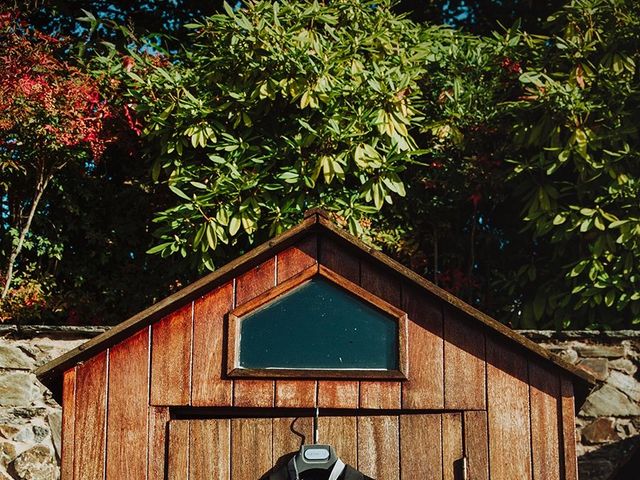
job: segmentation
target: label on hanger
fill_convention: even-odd
[[[330,453],[327,449],[323,448],[307,448],[304,452],[304,458],[311,461],[326,460],[330,457]]]

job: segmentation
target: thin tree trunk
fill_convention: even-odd
[[[14,265],[24,245],[25,238],[29,231],[38,206],[44,192],[49,182],[50,177],[45,177],[44,173],[42,173],[36,187],[36,191],[26,221],[21,229],[17,244],[13,247],[11,253],[8,263],[4,286],[2,292],[1,299],[5,299],[9,291],[11,283],[13,279],[14,271]]]

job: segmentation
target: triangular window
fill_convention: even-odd
[[[231,376],[295,376],[306,372],[317,376],[336,377],[360,377],[359,372],[375,377],[403,378],[403,330],[406,326],[404,313],[337,275],[324,270],[321,274],[297,278],[261,296],[230,314],[230,353],[229,372]]]

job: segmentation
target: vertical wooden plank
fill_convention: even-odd
[[[408,344],[410,372],[408,381],[402,383],[402,407],[406,409],[444,409],[444,351],[442,306],[435,298],[429,298],[422,292],[403,283],[403,310],[408,314]]]
[[[104,471],[107,409],[106,411],[108,357],[108,351],[104,351],[77,368],[76,396],[75,437],[74,470],[74,480],[104,480]]]
[[[462,313],[447,306],[444,311],[444,375],[445,409],[456,410],[482,410],[486,408],[486,386],[485,339],[485,334],[482,328]]]
[[[442,415],[442,450],[443,458],[442,462],[443,466],[442,476],[443,480],[461,480],[461,462],[464,455],[463,449],[462,426],[462,415],[458,413],[447,413]]]
[[[275,258],[271,258],[261,264],[238,277],[236,281],[236,306],[239,306],[261,294],[273,287],[276,283],[276,275],[275,268],[276,262]]]
[[[393,480],[398,480],[400,476],[400,468],[399,461],[400,457],[399,442],[399,420],[397,416],[361,416],[357,418],[358,428],[358,470],[364,474],[376,479]]]
[[[75,437],[74,433],[75,417],[76,381],[76,366],[65,371],[63,375],[62,405],[63,409],[62,424],[62,441],[61,464],[61,478],[69,480],[73,480],[74,441]]]
[[[275,401],[276,408],[311,408],[316,406],[316,381],[296,380],[279,380],[276,382]]]
[[[272,436],[272,420],[268,418],[233,418],[231,422],[231,453],[232,457],[231,464],[231,479],[236,480],[244,480],[259,479],[272,468],[273,463]]]
[[[280,283],[294,276],[309,267],[317,263],[317,248],[318,242],[316,234],[303,239],[296,244],[284,250],[277,255],[277,282]]]
[[[230,419],[209,419],[205,420],[190,420],[189,479],[226,480],[230,479]]]
[[[311,417],[300,417],[296,418],[273,418],[273,460],[275,465],[280,465],[287,461],[292,453],[296,453],[304,443],[308,444],[312,443],[313,437],[313,422]]]
[[[276,262],[275,258],[271,258],[258,266],[238,277],[236,281],[236,306],[239,306],[275,286],[276,282]],[[234,406],[245,407],[273,407],[274,403],[274,382],[270,380],[235,380],[233,390],[233,402]]]
[[[469,478],[473,480],[489,480],[488,439],[487,413],[484,411],[468,411],[464,413],[464,437],[465,451],[468,461]]]
[[[189,431],[189,421],[171,421],[169,424],[169,438],[168,459],[167,464],[168,472],[167,479],[176,480],[189,480],[189,448],[190,444]]]
[[[573,385],[570,380],[566,378],[561,378],[561,404],[562,426],[563,460],[564,480],[578,480],[578,475],[576,444],[575,419],[575,410]]]
[[[107,431],[107,449],[106,478],[115,480],[125,478],[145,479],[147,467],[148,416],[149,376],[149,326],[110,348],[109,361],[108,416]]]
[[[320,416],[318,423],[318,441],[322,444],[332,444],[338,456],[346,463],[357,469],[358,462],[358,443],[357,420],[355,416],[336,416],[330,417]]]
[[[320,237],[320,248],[319,257],[320,263],[336,273],[344,277],[354,283],[359,284],[360,280],[360,261],[358,256],[351,251],[346,249],[334,238],[326,236]]]
[[[528,480],[532,479],[531,466],[529,408],[529,390],[527,366],[527,359],[517,351],[505,345],[503,339],[491,336],[487,338],[488,421],[489,429],[490,476],[491,480]]]
[[[360,283],[362,287],[378,297],[395,306],[401,309],[401,284],[399,279],[395,276],[368,262],[361,262],[361,279]],[[387,382],[360,382],[360,408],[396,409],[401,407],[401,383],[391,381]]]
[[[366,261],[362,261],[361,266],[361,278],[360,285],[365,289],[382,299],[398,308],[402,308],[401,297],[401,280],[397,275],[378,266]]]
[[[541,479],[548,480],[560,480],[560,456],[559,447],[560,443],[559,432],[560,419],[558,413],[558,409],[560,394],[560,381],[557,375],[533,360],[529,360],[530,399],[531,405],[530,409],[531,435],[532,440],[533,478],[537,480]]]
[[[151,405],[188,405],[190,400],[190,370],[192,327],[192,303],[189,303],[152,325]]]
[[[400,382],[394,381],[362,381],[360,384],[360,408],[383,409],[399,409],[401,404],[401,389]]]
[[[195,301],[194,306],[192,377],[192,405],[197,406],[232,406],[232,381],[223,378],[226,373],[226,360],[224,348],[225,323],[225,315],[233,308],[233,282],[229,282]]]
[[[411,414],[400,416],[401,480],[412,480],[419,479],[442,480],[442,445],[441,416],[437,414]]]
[[[165,480],[165,461],[168,455],[167,446],[167,438],[170,416],[168,407],[149,407],[148,417],[149,419],[149,436],[148,459],[148,480]]]
[[[323,265],[356,284],[360,284],[360,261],[358,256],[341,246],[336,239],[326,236],[320,236],[319,262]],[[327,381],[320,381],[318,384],[318,405],[322,408],[357,408],[359,401],[359,382],[355,381],[341,381],[337,382]]]
[[[318,406],[321,408],[357,408],[359,401],[359,383],[356,381],[320,381],[318,384]]]
[[[267,408],[273,407],[274,403],[274,382],[270,380],[234,380],[234,406],[239,407],[244,407]]]

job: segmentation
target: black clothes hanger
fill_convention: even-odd
[[[314,416],[313,435],[313,445],[302,445],[299,451],[290,461],[288,465],[289,474],[292,479],[298,480],[300,475],[305,472],[311,470],[323,470],[327,471],[331,470],[330,478],[338,478],[342,473],[345,468],[345,464],[338,458],[334,448],[330,445],[322,445],[317,443],[318,439],[319,407],[316,407]]]
[[[292,459],[295,463],[297,473],[303,473],[309,470],[316,469],[328,470],[333,468],[339,459],[333,447],[329,445],[321,445],[315,444],[313,445],[303,445],[298,453]]]

